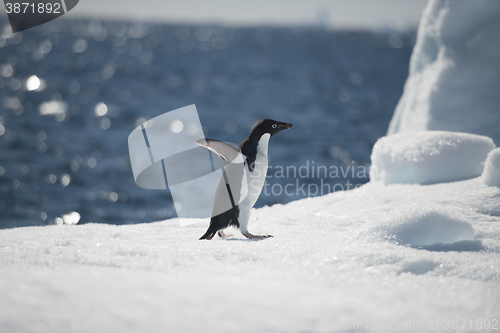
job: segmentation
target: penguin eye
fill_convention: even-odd
[[[277,128],[277,124],[273,124],[272,127],[273,128]]]

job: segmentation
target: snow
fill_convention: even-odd
[[[250,232],[274,234],[273,238],[260,241],[247,240],[237,232],[230,240],[197,241],[204,232],[209,220],[195,220],[184,223],[184,228],[175,220],[136,225],[114,225],[92,224],[17,228],[0,231],[0,332],[196,332],[304,332],[341,330],[354,324],[370,332],[385,332],[387,327],[409,327],[420,324],[425,328],[437,321],[442,332],[448,320],[459,318],[470,320],[498,319],[500,306],[500,189],[485,185],[480,176],[469,180],[431,185],[405,184],[384,185],[380,182],[369,183],[353,191],[341,192],[253,210],[250,225]]]
[[[227,240],[198,241],[207,228],[208,219],[176,219],[133,225],[77,224],[80,216],[68,216],[58,225],[0,230],[0,332],[326,332],[355,330],[373,332],[495,331],[499,329],[500,307],[500,153],[490,138],[465,133],[429,132],[407,133],[411,130],[442,129],[488,134],[498,142],[498,114],[491,112],[498,104],[498,62],[500,43],[488,43],[499,29],[500,2],[431,1],[424,14],[405,92],[391,124],[390,133],[402,132],[378,140],[372,154],[371,182],[355,189],[252,210],[249,229],[253,233],[275,235],[262,241],[248,240],[239,233]]]
[[[482,174],[482,178],[485,184],[491,186],[495,186],[500,187],[500,148],[496,148],[489,153],[486,160],[484,170]]]
[[[419,27],[417,40],[411,59],[409,76],[389,127],[388,134],[418,130],[441,130],[472,133],[489,136],[499,145],[500,141],[500,112],[499,108],[500,102],[500,31],[500,2],[495,0],[467,1],[449,1],[431,0],[424,11]]]
[[[402,244],[421,246],[426,246],[440,244],[452,244],[467,241],[473,240],[475,235],[475,231],[471,224],[464,220],[454,217],[452,212],[445,213],[440,210],[415,214],[411,214],[405,219],[401,219],[405,221],[391,232],[396,240]]]
[[[370,176],[371,181],[380,181],[385,184],[404,183],[411,184],[415,183],[424,184],[461,180],[476,177],[482,174],[486,157],[495,146],[491,138],[472,134],[437,131],[423,131],[421,132],[404,132],[381,138],[375,144],[372,150]]]
[[[250,332],[299,332],[361,330],[372,332],[401,331],[444,331],[458,317],[464,331],[475,331],[478,324],[495,323],[500,313],[500,188],[490,185],[498,183],[500,152],[489,138],[472,134],[433,131],[402,133],[382,138],[375,144],[372,155],[371,182],[353,190],[252,210],[250,232],[275,236],[261,241],[245,239],[237,230],[228,240],[198,241],[208,226],[208,219],[175,219],[136,225],[77,224],[79,216],[66,216],[59,225],[0,230],[0,332]]]

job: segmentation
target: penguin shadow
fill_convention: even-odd
[[[259,242],[273,237],[266,237],[268,238],[256,239],[247,239],[237,238],[233,238],[221,239],[227,241],[232,241],[249,242]]]
[[[265,237],[259,238],[239,238],[233,235],[228,236],[224,238],[220,238],[219,236],[219,240],[226,241],[253,242],[257,242],[265,240],[274,237],[271,235],[266,235]]]

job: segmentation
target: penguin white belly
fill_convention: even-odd
[[[260,195],[266,179],[268,167],[268,145],[270,134],[264,134],[260,139],[257,146],[257,153],[253,171],[251,173],[246,165],[247,176],[248,190],[248,194],[245,200],[246,205],[243,205],[250,209],[254,206]]]

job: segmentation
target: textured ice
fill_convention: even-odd
[[[500,33],[500,0],[456,1],[430,0],[424,12],[419,27],[417,39],[410,63],[410,72],[403,93],[390,124],[388,134],[417,130],[442,130],[480,134],[492,137],[498,146],[500,142],[500,113],[498,105],[500,105]]]
[[[385,184],[402,183],[413,183],[426,184],[461,180],[476,177],[482,173],[486,156],[496,146],[490,138],[473,134],[436,131],[423,131],[421,132],[406,132],[384,137],[378,140],[374,145],[371,158],[372,164],[370,171],[370,180],[375,181],[380,181]]]
[[[452,217],[451,213],[445,214],[438,209],[436,212],[429,212],[417,214],[410,214],[409,218],[394,231],[394,238],[402,244],[424,246],[438,244],[451,244],[462,241],[474,239],[475,231],[469,222]]]
[[[489,153],[486,160],[484,170],[482,174],[482,178],[485,183],[490,186],[495,186],[500,187],[500,148],[496,148]]]

